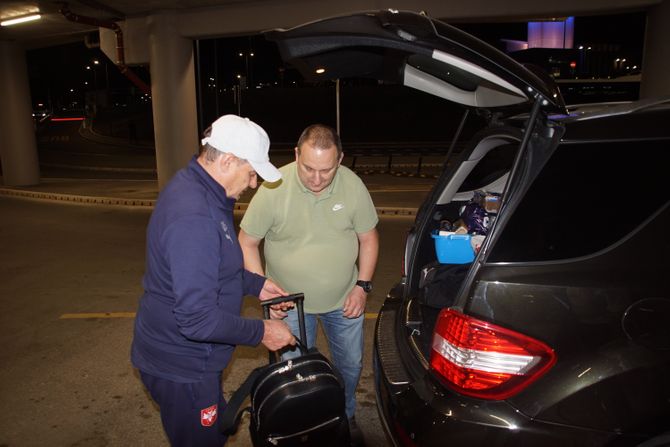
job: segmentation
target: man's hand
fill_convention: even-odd
[[[345,300],[343,308],[343,316],[347,318],[356,318],[363,314],[365,310],[366,299],[367,295],[365,291],[359,286],[354,286],[350,292]]]
[[[263,301],[274,298],[280,296],[287,296],[289,292],[287,292],[274,282],[270,279],[266,279],[266,280],[259,294],[259,300]]]
[[[267,278],[259,295],[259,299],[263,301],[280,296],[286,296],[289,294],[278,285],[268,278]],[[272,319],[281,319],[287,317],[286,311],[294,307],[294,302],[286,302],[270,306],[270,313]]]
[[[276,319],[280,320],[286,318],[288,314],[287,313],[287,312],[278,307],[281,305],[275,305],[270,307],[270,311],[269,311],[271,320],[272,319]]]
[[[292,334],[288,326],[284,321],[278,320],[263,320],[264,326],[264,334],[261,342],[271,351],[276,351],[286,346],[290,345],[294,346],[296,342],[295,338]]]

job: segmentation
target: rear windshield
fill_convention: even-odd
[[[499,146],[489,151],[476,165],[459,188],[459,192],[472,191],[483,188],[504,175],[510,171],[519,147],[519,143],[511,143]]]
[[[489,258],[489,262],[526,262],[558,260],[588,255],[606,248],[623,238],[669,201],[667,170],[670,165],[670,140],[653,140],[647,141],[605,142],[562,144],[534,182],[504,229]]]

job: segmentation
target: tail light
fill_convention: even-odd
[[[470,317],[451,309],[443,309],[439,315],[433,338],[430,364],[434,371],[446,381],[447,386],[461,394],[489,400],[502,400],[517,394],[549,370],[557,360],[553,350],[545,344],[520,333],[480,320]]]

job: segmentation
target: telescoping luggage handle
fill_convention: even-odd
[[[304,298],[304,293],[296,293],[285,296],[281,296],[267,300],[261,302],[265,319],[270,319],[270,306],[287,302],[295,302],[297,308],[299,325],[300,336],[298,341],[298,346],[302,354],[307,354],[307,346],[306,329],[303,304]],[[269,363],[277,363],[277,353],[270,350],[269,357]]]

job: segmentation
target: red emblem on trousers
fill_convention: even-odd
[[[201,425],[207,427],[211,426],[216,422],[217,418],[217,405],[214,405],[207,408],[201,410]]]

